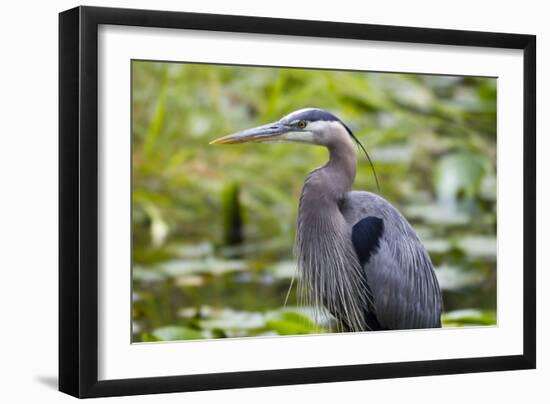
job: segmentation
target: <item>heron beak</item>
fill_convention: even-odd
[[[281,123],[276,122],[273,123],[242,131],[219,138],[210,142],[210,144],[229,144],[274,142],[280,140],[284,140],[283,135],[291,131],[291,128]]]

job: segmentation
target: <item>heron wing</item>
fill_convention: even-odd
[[[441,297],[438,283],[428,254],[407,220],[388,202],[376,195],[366,192],[352,192],[347,194],[342,207],[342,212],[352,227],[352,239],[355,250],[365,271],[368,285],[373,297],[374,307],[370,309],[382,329],[404,329],[440,327]]]
[[[352,242],[360,262],[363,267],[369,262],[372,255],[376,254],[380,246],[380,242],[383,232],[383,220],[377,217],[371,216],[367,216],[355,224],[352,229]],[[382,328],[377,318],[374,305],[369,306],[365,318],[371,330],[381,330]],[[370,282],[368,278],[368,273],[366,273],[366,281],[367,289],[365,292],[370,297],[369,302],[374,302],[374,296],[370,286]]]

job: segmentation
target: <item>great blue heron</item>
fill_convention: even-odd
[[[354,142],[362,146],[349,128],[333,114],[321,109],[307,108],[290,113],[276,122],[239,132],[214,140],[211,144],[218,144],[294,142],[324,146],[329,150],[329,161],[323,166],[312,171],[305,180],[299,202],[296,238],[296,251],[301,283],[300,291],[314,307],[327,309],[340,323],[345,330],[354,331],[429,328],[441,327],[440,317],[442,306],[442,298],[430,257],[412,227],[400,212],[382,197],[370,192],[351,190],[356,173],[356,158]]]

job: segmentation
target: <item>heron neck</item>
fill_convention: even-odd
[[[323,166],[312,171],[307,177],[304,183],[300,200],[299,214],[315,215],[317,213],[326,212],[326,210],[331,208],[338,209],[339,202],[346,193],[350,191],[356,174],[356,162],[355,151],[351,142],[347,143],[343,141],[328,146],[329,154],[329,161]]]
[[[365,300],[363,290],[365,283],[363,272],[352,244],[351,228],[340,210],[340,203],[344,195],[350,191],[355,175],[355,151],[350,141],[349,147],[344,143],[328,146],[330,157],[326,165],[311,172],[305,181],[300,198],[295,246],[298,268],[301,273],[299,290],[303,291],[307,303],[317,307],[324,307],[341,321],[346,329],[355,330],[367,330],[364,315]]]
[[[329,154],[329,160],[324,168],[338,186],[335,190],[338,192],[343,193],[351,191],[352,186],[356,175],[356,156],[352,141],[346,133],[346,138],[343,139],[328,146]]]

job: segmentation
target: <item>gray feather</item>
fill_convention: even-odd
[[[364,267],[373,295],[377,318],[381,326],[388,329],[405,329],[441,327],[440,318],[442,303],[438,282],[429,256],[414,230],[400,212],[381,197],[372,193],[355,191],[346,194],[341,205],[342,212],[348,223],[352,226],[364,217],[373,216],[383,219],[384,229],[378,249]]]

